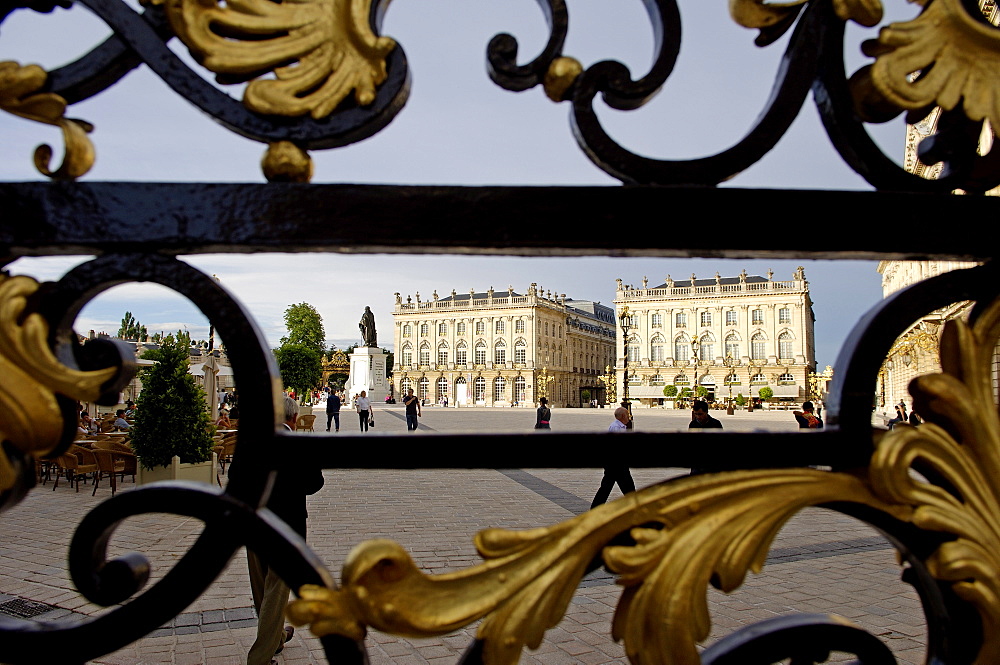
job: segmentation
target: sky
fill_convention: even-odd
[[[313,153],[316,183],[511,185],[617,185],[586,158],[571,135],[568,104],[554,104],[538,88],[515,94],[493,84],[486,75],[485,50],[492,35],[507,31],[520,41],[519,62],[531,60],[544,44],[548,28],[534,0],[395,0],[387,12],[382,34],[393,37],[406,52],[412,76],[411,96],[400,114],[380,133],[353,146]],[[375,313],[380,345],[391,348],[394,293],[423,296],[512,287],[523,294],[531,283],[572,298],[613,304],[616,277],[633,284],[699,276],[775,273],[775,279],[790,279],[797,265],[804,265],[815,305],[818,365],[832,365],[850,328],[882,295],[874,261],[550,258],[311,254],[185,256],[194,266],[214,276],[247,306],[273,347],[284,334],[283,311],[292,303],[309,302],[321,313],[329,343],[343,347],[361,340],[357,324],[366,305]],[[763,50],[753,45],[754,32],[735,25],[723,0],[680,0],[684,41],[675,71],[657,97],[640,110],[619,113],[596,102],[608,132],[627,149],[655,158],[680,159],[714,154],[740,140],[764,105],[788,37]],[[97,163],[82,181],[219,182],[263,182],[259,164],[266,146],[235,135],[187,103],[143,66],[103,93],[71,107],[67,115],[93,122]],[[723,186],[748,188],[871,189],[834,151],[810,98],[791,129],[765,158]],[[645,74],[653,56],[653,35],[641,1],[569,0],[570,26],[565,52],[588,66],[607,59],[623,61],[637,78]],[[110,31],[81,5],[47,14],[19,10],[0,27],[0,60],[35,62],[50,70],[82,56]],[[187,329],[195,339],[207,338],[208,320],[185,299],[154,284],[128,284],[106,291],[86,306],[76,320],[76,330],[115,333],[126,309],[152,332]],[[668,210],[637,223],[630,233],[723,233],[796,234],[805,249],[821,245],[831,228],[813,221],[808,210],[749,211],[739,219],[707,219]],[[37,144],[51,143],[59,160],[61,139],[56,129],[0,113],[0,181],[43,180],[30,163]],[[21,258],[8,266],[9,272],[51,281],[87,257]],[[905,127],[899,121],[871,129],[887,154],[902,162]],[[847,39],[849,73],[868,61],[859,53],[860,40],[875,37],[875,31],[851,27]],[[892,3],[888,20],[906,19],[918,10]],[[198,68],[175,39],[174,50],[192,67]],[[571,221],[528,220],[523,223],[567,223]]]

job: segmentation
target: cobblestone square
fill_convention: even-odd
[[[477,564],[473,535],[484,528],[526,529],[555,524],[587,510],[601,478],[601,469],[409,470],[364,471],[327,469],[325,489],[309,498],[309,544],[338,578],[345,557],[356,544],[372,538],[389,538],[401,543],[424,572],[438,574]],[[740,627],[780,615],[801,612],[838,614],[851,619],[889,644],[900,663],[923,663],[926,627],[915,591],[901,581],[895,551],[879,533],[861,522],[829,510],[810,507],[792,519],[777,536],[762,574],[749,574],[735,593],[708,592],[712,626],[706,645]],[[55,607],[40,620],[106,613],[77,594],[65,570],[68,541],[83,515],[109,493],[101,490],[92,498],[89,486],[76,493],[68,483],[35,488],[20,505],[0,517],[0,603],[20,597]],[[242,549],[207,591],[171,623],[139,641],[93,662],[122,665],[161,663],[242,663],[255,635],[255,623]],[[539,649],[523,651],[522,664],[626,663],[624,648],[610,638],[610,625],[621,591],[611,574],[601,569],[587,576],[577,590],[560,625],[549,631]],[[368,434],[394,446],[433,445],[434,433],[530,430],[535,419],[532,409],[463,409],[426,407],[417,432],[407,434],[400,406],[376,406],[379,431]],[[190,544],[203,527],[198,520],[163,514],[147,514],[125,521],[111,541],[112,555],[136,550],[150,557],[156,582]],[[438,639],[409,640],[370,631],[366,641],[372,663],[455,663],[473,639],[476,625]],[[795,423],[789,411],[719,414],[728,431],[795,430]],[[554,431],[602,431],[612,421],[609,409],[556,409],[552,421]],[[302,627],[276,660],[280,663],[325,663],[319,642]],[[678,431],[687,427],[687,411],[636,410],[636,427],[641,431]],[[687,469],[632,469],[638,487],[686,473]],[[340,434],[327,434],[331,446],[358,444],[350,435],[350,413],[345,413]]]

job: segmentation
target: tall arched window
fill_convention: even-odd
[[[403,348],[401,354],[402,366],[407,367],[411,366],[413,363],[413,355],[412,348],[410,344],[406,344]]]
[[[725,351],[727,356],[731,356],[734,360],[740,358],[740,339],[738,335],[733,332],[726,337],[725,344]]]
[[[665,341],[662,335],[657,334],[652,338],[650,346],[650,360],[656,362],[662,362],[665,358],[665,351],[664,349]]]
[[[522,403],[525,401],[526,393],[526,381],[523,376],[519,376],[514,379],[513,386],[513,400],[517,403]]]
[[[448,380],[444,377],[440,377],[436,383],[436,403],[441,403],[444,397],[448,395]]]
[[[485,402],[486,382],[485,378],[480,376],[475,379],[473,383],[474,390],[473,391],[475,401],[481,403]]]
[[[755,360],[765,360],[767,355],[766,351],[767,343],[766,336],[762,333],[759,332],[754,334],[751,340],[751,358]]]
[[[494,362],[499,365],[502,365],[506,363],[506,345],[503,340],[499,340],[496,344],[494,350]]]
[[[456,364],[461,365],[465,365],[468,363],[467,350],[467,345],[464,340],[459,342],[456,348]]]
[[[486,361],[487,346],[483,340],[479,340],[476,344],[474,352],[475,357],[474,361],[476,365],[485,365]]]
[[[687,335],[682,334],[675,338],[674,343],[674,360],[680,362],[686,362],[689,360],[691,351],[690,340]]]
[[[506,379],[503,377],[497,377],[494,381],[494,387],[493,398],[494,402],[506,401]]]
[[[426,377],[422,377],[419,382],[419,391],[418,395],[421,400],[425,400],[429,398],[430,384],[430,380]]]
[[[421,344],[419,351],[419,365],[426,366],[430,365],[430,345],[426,342]]]
[[[789,332],[785,331],[778,335],[778,348],[779,358],[784,359],[792,359],[794,355],[794,340],[792,336]]]
[[[514,357],[514,363],[523,365],[526,364],[526,344],[523,339],[519,339],[515,344]]]
[[[640,353],[639,346],[640,342],[638,337],[633,335],[628,340],[626,350],[626,357],[629,362],[639,362]]]
[[[446,365],[449,360],[448,345],[443,342],[438,345],[437,354],[437,363],[440,365]]]
[[[700,360],[704,363],[713,363],[715,358],[714,346],[715,338],[710,334],[706,334],[701,337],[699,347],[699,352]]]
[[[402,395],[408,394],[408,391],[413,388],[413,384],[411,379],[408,377],[404,377],[406,378],[401,379],[400,386],[400,390]]]

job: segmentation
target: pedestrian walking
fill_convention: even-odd
[[[355,405],[359,418],[360,430],[367,433],[370,422],[373,418],[370,402],[367,397],[367,392],[362,390],[360,394],[355,401]]]
[[[266,559],[248,548],[247,555],[248,569],[253,601],[258,618],[256,638],[248,653],[247,665],[268,665],[274,662],[273,656],[283,650],[284,644],[292,638],[294,631],[293,627],[284,625],[285,608],[288,604],[290,589]],[[313,469],[302,472],[278,472],[266,506],[305,539],[307,517],[306,496],[317,493],[325,483],[321,469]],[[286,431],[294,431],[298,416],[298,406],[295,400],[285,396],[282,428]],[[238,483],[242,481],[240,463],[235,460],[230,469],[230,482]]]
[[[335,425],[335,432],[339,432],[340,420],[340,411],[342,404],[340,398],[335,392],[328,393],[326,406],[327,420],[326,431],[330,433],[331,427],[331,420]]]
[[[547,407],[548,401],[544,396],[539,399],[539,406],[536,412],[536,423],[534,427],[536,430],[541,429],[550,430],[551,410]]]
[[[689,425],[689,428],[703,428],[722,429],[723,425],[719,420],[709,415],[707,402],[701,400],[697,400],[693,402],[692,411],[692,420]]]
[[[418,427],[418,417],[423,416],[419,399],[415,395],[411,387],[403,400],[405,407],[406,426],[408,431],[416,431]]]
[[[636,491],[635,484],[628,466],[617,460],[614,464],[604,466],[604,474],[599,489],[592,502],[591,509],[603,504],[607,501],[616,482],[623,494]],[[624,407],[617,407],[614,413],[614,419],[607,431],[614,433],[627,433],[629,430],[627,426],[630,420],[629,410]],[[622,446],[614,446],[613,451],[607,454],[616,457],[621,457]]]

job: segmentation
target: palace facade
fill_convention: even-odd
[[[624,312],[629,326],[627,337],[619,336],[616,354],[616,384],[622,387],[627,363],[628,398],[636,405],[653,406],[663,404],[665,386],[692,389],[703,385],[709,399],[724,400],[741,394],[746,398],[758,396],[761,388],[770,386],[775,400],[798,401],[809,399],[809,374],[815,371],[814,313],[804,269],[799,267],[788,281],[775,280],[771,271],[766,277],[749,275],[744,271],[736,277],[692,278],[675,281],[668,275],[664,283],[651,288],[644,277],[641,288],[625,284],[618,278],[615,305],[619,323]]]
[[[966,301],[960,301],[928,313],[908,327],[906,331],[898,337],[889,351],[880,371],[876,392],[876,412],[887,420],[895,417],[895,406],[901,402],[905,403],[908,414],[912,409],[912,400],[909,391],[909,384],[916,376],[941,372],[939,347],[945,322],[951,319],[968,319],[973,303]],[[977,263],[956,261],[892,261],[879,261],[877,269],[882,276],[882,286],[884,298],[915,283],[949,271],[974,267]],[[993,356],[993,387],[996,396],[997,354]]]
[[[513,290],[459,293],[440,298],[436,291],[430,300],[395,294],[394,323],[395,365],[392,380],[397,395],[405,395],[409,388],[429,403],[441,403],[445,397],[454,406],[513,406],[533,408],[541,396],[548,398],[550,406],[581,406],[589,399],[604,400],[603,374],[614,363],[616,325],[613,309],[598,302],[569,299],[565,294],[545,293],[533,282],[524,295]]]

